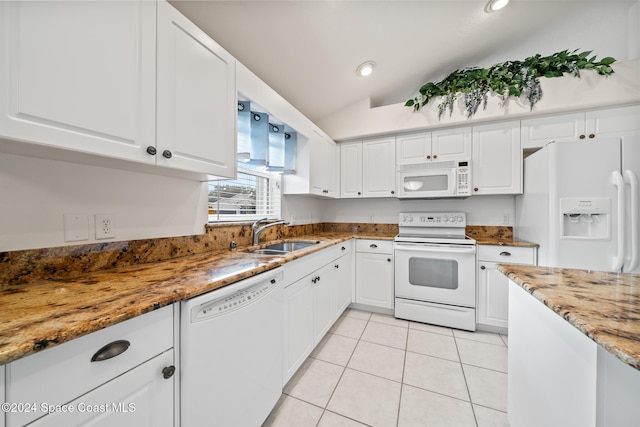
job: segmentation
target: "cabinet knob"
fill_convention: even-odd
[[[277,283],[276,282],[276,279],[271,279],[270,283],[273,284]]]
[[[174,375],[175,371],[175,366],[173,365],[172,365],[165,367],[162,371],[163,377],[164,379],[168,379],[172,377]]]
[[[337,269],[339,269],[339,265],[337,263],[334,267]]]
[[[481,270],[485,270],[487,268],[484,266],[485,265],[481,266],[480,267]]]
[[[130,346],[130,342],[126,340],[118,340],[110,343],[104,346],[95,353],[91,358],[91,362],[97,362],[109,359],[117,356],[125,352]]]
[[[431,159],[431,156],[429,155],[426,156],[427,159]]]
[[[164,150],[162,154],[165,158],[169,159],[173,156],[172,155],[171,151],[167,150]]]
[[[391,262],[391,258],[387,258],[387,261],[390,262]]]
[[[396,193],[395,192],[394,190],[391,190],[391,193],[392,195]]]
[[[501,251],[499,255],[502,256],[511,256],[511,253],[506,251],[503,251],[502,253]]]
[[[479,191],[479,188],[478,187],[474,187],[473,191],[474,189],[474,193],[475,192]]]
[[[361,192],[359,191],[356,193],[359,195],[361,195]]]
[[[589,133],[589,138],[591,139],[595,138],[595,134],[591,133],[590,135]]]
[[[438,156],[437,155],[433,155],[433,159],[437,159]]]
[[[146,148],[146,152],[151,155],[156,155],[157,151],[155,147],[153,146],[149,146]]]
[[[343,246],[342,245],[341,250],[345,251],[343,250],[345,250],[347,249]]]
[[[580,134],[582,135],[579,135],[579,139],[585,139],[585,135],[584,134]]]

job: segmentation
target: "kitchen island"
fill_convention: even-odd
[[[500,265],[498,269],[510,279],[509,300],[509,372],[508,411],[511,427],[541,426],[636,426],[640,415],[637,399],[640,394],[640,286],[640,275],[611,273],[558,268]]]

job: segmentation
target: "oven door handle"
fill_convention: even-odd
[[[446,253],[459,254],[476,254],[476,246],[461,248],[457,248],[449,246],[438,245],[428,246],[406,246],[396,245],[395,249],[401,251],[424,252]]]

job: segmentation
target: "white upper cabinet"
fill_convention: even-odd
[[[520,121],[507,122],[473,127],[473,141],[472,182],[474,195],[503,194],[522,194],[522,157],[520,145]]]
[[[311,143],[311,147],[309,163],[309,184],[311,194],[332,198],[336,198],[338,194],[337,179],[337,159],[338,157],[336,143],[314,131]]]
[[[471,158],[472,141],[471,134],[471,128],[465,127],[402,136],[396,137],[396,160],[398,165],[417,164],[438,161],[458,160]]]
[[[522,149],[533,149],[540,148],[552,140],[557,142],[608,137],[616,137],[640,130],[640,105],[583,112],[542,117],[532,119],[522,120]]]
[[[341,143],[340,146],[340,197],[343,198],[355,198],[362,197],[362,142],[353,142],[351,143]]]
[[[431,131],[427,133],[423,133],[396,137],[396,160],[398,165],[417,164],[429,162],[431,161],[431,144],[432,138]]]
[[[146,146],[155,145],[156,35],[156,3],[147,1],[105,2],[52,2],[10,1],[0,3],[0,29],[3,41],[0,48],[0,133],[2,137],[48,146],[150,163],[156,160],[145,152]]]
[[[370,198],[383,197],[395,197],[396,175],[396,166],[395,162],[396,150],[394,137],[383,138],[340,144],[340,190],[340,198],[351,198],[366,197]]]
[[[469,126],[464,128],[456,128],[432,132],[432,160],[437,161],[462,160],[470,160],[472,155],[472,132]]]
[[[363,141],[362,158],[362,179],[363,197],[395,197],[396,179],[395,148],[395,137]]]
[[[14,141],[29,155],[54,156],[40,147],[58,148],[70,151],[166,167],[192,173],[229,177],[235,177],[235,119],[236,115],[235,60],[204,33],[167,3],[141,0],[104,2],[18,1],[0,2],[0,27],[3,41],[0,48],[0,137]],[[60,153],[54,157],[72,160],[79,157]]]
[[[208,36],[166,2],[159,2],[158,7],[158,105],[157,164],[165,166],[225,177],[235,177],[236,157],[236,120],[235,59]]]

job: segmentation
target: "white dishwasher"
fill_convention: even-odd
[[[260,426],[269,414],[281,395],[282,387],[283,351],[283,269],[280,267],[181,303],[181,334],[180,338],[181,360],[180,364],[181,414],[181,427],[243,427]]]

